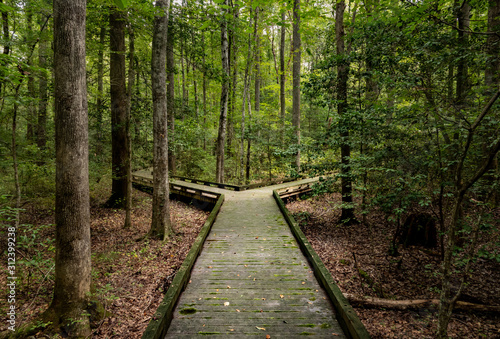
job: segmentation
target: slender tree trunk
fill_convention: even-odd
[[[300,93],[301,57],[301,47],[300,24],[300,0],[294,0],[293,5],[293,77],[293,106],[292,123],[294,130],[296,139],[295,142],[297,146],[297,150],[295,162],[297,171],[299,174],[301,169],[300,158],[300,145],[301,141],[300,126]]]
[[[227,19],[224,17],[221,24],[221,53],[223,74],[222,77],[221,93],[220,108],[220,114],[217,144],[216,182],[224,183],[224,163],[225,149],[227,126],[228,103],[229,89],[229,81],[230,77],[229,72],[229,53],[227,29]],[[224,5],[229,7],[229,1],[225,0]],[[223,15],[227,14],[227,9],[223,9]]]
[[[27,128],[26,133],[26,139],[31,143],[35,141],[35,123],[36,119],[35,90],[35,79],[32,71],[30,69],[28,79],[28,95],[30,99],[28,106]],[[33,18],[31,6],[30,4],[27,4],[26,12],[27,16],[27,34],[25,39],[28,44],[32,44],[33,30]],[[33,66],[33,58],[34,57],[30,56],[27,62],[30,68]]]
[[[256,33],[254,38],[255,40],[255,50],[254,54],[255,66],[255,80],[254,86],[255,84],[254,97],[254,108],[256,112],[260,112],[260,95],[261,81],[260,58],[261,54],[260,49],[260,37],[258,31],[258,20],[260,9],[259,7],[256,7],[255,12],[255,29],[254,33]]]
[[[127,128],[129,124],[127,117],[128,113],[127,102],[125,55],[126,50],[125,43],[125,26],[126,20],[123,12],[112,6],[110,14],[110,48],[111,52],[110,63],[110,83],[111,105],[112,141],[112,192],[107,204],[109,207],[116,207],[125,208],[128,187],[127,176],[130,159],[129,154],[130,143],[128,139],[128,133]]]
[[[91,274],[90,212],[89,193],[88,158],[88,124],[86,78],[85,37],[86,0],[65,1],[61,0],[54,0],[54,40],[55,108],[56,168],[56,202],[55,206],[56,238],[55,273],[55,282],[53,299],[49,309],[55,313],[54,323],[59,325],[70,337],[86,337],[91,335],[89,319],[86,313],[90,292]]]
[[[493,34],[487,36],[486,49],[488,56],[485,72],[485,82],[486,86],[491,87],[489,91],[493,94],[495,90],[494,87],[498,85],[500,78],[500,36]],[[488,31],[493,32],[500,33],[500,0],[489,0],[488,17]]]
[[[170,0],[156,0],[156,6],[159,11],[155,17],[154,24],[152,55],[152,72],[153,106],[154,160],[154,170],[153,208],[152,223],[150,231],[150,235],[154,237],[159,237],[166,241],[173,233],[173,230],[170,218],[169,203],[169,185],[168,162],[168,121],[166,85],[166,56],[168,36],[168,17]]]
[[[246,176],[246,183],[250,182],[251,162],[251,140],[252,140],[249,135],[247,142],[247,147]],[[251,130],[252,116],[252,112],[250,96],[250,92],[248,91],[247,95],[248,111],[248,115],[249,119],[248,123],[249,127],[249,130]]]
[[[103,151],[103,135],[102,131],[103,113],[103,89],[104,67],[104,48],[106,33],[106,29],[103,25],[100,30],[99,45],[98,57],[97,72],[97,84],[98,90],[96,103],[97,113],[97,137],[96,154],[102,155]]]
[[[167,106],[169,129],[170,129],[169,140],[170,146],[169,148],[168,165],[169,170],[172,175],[176,175],[176,153],[175,146],[173,147],[175,135],[175,113],[174,108],[175,86],[175,80],[174,76],[175,72],[174,47],[174,39],[173,30],[171,29],[173,22],[172,16],[170,16],[169,21],[169,32],[167,42],[167,53],[166,57],[167,69],[167,78],[168,82],[167,89]]]
[[[498,35],[500,32],[500,0],[489,0],[488,17],[488,32],[497,32],[497,35],[491,34],[487,36],[486,49],[488,56],[485,73],[485,84],[487,87],[487,93],[493,94],[498,87],[500,80],[500,38]],[[499,161],[498,156],[493,160],[491,168],[487,169],[491,172],[485,176],[485,178],[493,188],[496,179],[498,185],[498,181],[500,176],[499,169]],[[500,204],[500,192],[497,190],[492,192],[490,199],[495,207]]]
[[[39,79],[39,99],[38,108],[37,137],[37,144],[40,149],[45,149],[47,141],[47,116],[48,94],[48,81],[47,77],[46,72],[41,72]],[[47,55],[49,50],[48,41],[42,38],[39,43],[39,67],[46,70],[49,66],[47,60]]]
[[[126,215],[124,224],[124,228],[130,228],[132,224],[131,216],[132,210],[132,163],[131,159],[132,153],[132,148],[130,130],[130,126],[132,105],[135,83],[135,36],[133,28],[131,26],[128,28],[129,38],[129,64],[128,75],[127,98],[127,115],[126,119],[127,127],[126,127],[128,143],[127,155],[128,159],[127,170],[127,179],[126,206]]]
[[[202,32],[202,41],[203,53],[202,57],[203,67],[203,99],[202,97],[203,103],[203,150],[206,151],[207,149],[206,135],[207,115],[207,87],[206,66],[205,44],[205,34],[206,33]]]
[[[1,18],[2,16],[2,26],[4,43],[3,48],[3,54],[5,55],[9,55],[10,51],[10,40],[9,29],[8,12],[6,11],[2,11]],[[4,90],[4,92],[6,88],[3,83],[4,82],[0,81],[0,96],[2,97],[4,96],[2,90]],[[3,0],[0,0],[0,3],[3,3]],[[4,63],[3,61],[2,64]]]
[[[460,109],[463,109],[466,101],[465,98],[466,97],[469,85],[467,60],[465,58],[461,58],[458,63],[457,68],[456,100],[457,104]],[[470,23],[470,6],[467,1],[464,1],[462,5],[458,9],[458,15],[457,13],[459,31],[458,32],[458,39],[464,51],[468,48],[468,34],[464,30],[469,29]]]
[[[337,96],[337,105],[338,113],[344,126],[341,133],[341,175],[342,207],[341,223],[350,224],[355,221],[354,213],[354,209],[352,205],[352,182],[350,166],[350,156],[351,152],[349,134],[349,124],[346,117],[348,105],[347,100],[347,86],[349,70],[348,62],[345,53],[345,45],[344,38],[345,34],[344,27],[344,21],[345,1],[339,1],[336,5],[335,21],[336,39],[336,44],[338,59]]]
[[[284,143],[284,135],[286,114],[285,87],[286,82],[285,73],[285,40],[286,36],[285,17],[285,11],[283,8],[281,11],[281,19],[282,27],[281,25],[280,44],[280,55],[279,59],[280,67],[280,117],[281,123],[280,129],[281,139]]]
[[[244,174],[244,165],[245,151],[244,147],[245,141],[245,117],[247,93],[249,92],[249,73],[251,66],[252,59],[251,54],[251,42],[252,40],[249,34],[247,57],[244,78],[244,85],[242,103],[242,108],[241,131],[241,138],[240,161],[240,174],[239,176],[240,180],[240,184],[243,180]]]

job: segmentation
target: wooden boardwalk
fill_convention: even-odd
[[[318,282],[306,258],[301,251],[272,195],[273,189],[310,182],[315,179],[307,179],[302,181],[246,191],[231,191],[190,183],[178,183],[193,189],[201,189],[225,195],[225,201],[199,256],[192,270],[190,281],[179,299],[173,314],[173,318],[165,338],[196,338],[203,336],[240,338],[250,336],[264,338],[300,337],[307,335],[318,337],[347,337],[336,319],[335,311],[327,295]]]

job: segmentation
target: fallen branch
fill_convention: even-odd
[[[432,307],[434,308],[438,308],[440,300],[436,299],[399,300],[395,300],[372,297],[361,297],[350,294],[344,294],[345,296],[353,306],[362,306],[368,308],[383,308],[397,310],[415,310]],[[488,305],[478,304],[461,301],[457,301],[454,310],[463,311],[476,311],[485,312],[500,313],[500,305]]]

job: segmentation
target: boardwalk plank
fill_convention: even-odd
[[[307,260],[302,254],[296,242],[272,197],[272,191],[269,187],[256,190],[240,192],[225,192],[226,199],[207,239],[203,249],[192,271],[191,280],[179,300],[170,326],[165,338],[196,338],[202,336],[233,337],[254,336],[264,338],[269,334],[271,338],[312,336],[317,337],[345,337],[336,319],[334,310],[326,294],[317,281]]]

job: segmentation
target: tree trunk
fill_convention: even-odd
[[[126,127],[128,143],[127,155],[128,159],[127,170],[127,181],[126,204],[125,203],[126,215],[124,224],[124,228],[129,228],[132,224],[131,216],[132,210],[132,163],[131,159],[132,152],[132,148],[130,130],[130,126],[132,106],[135,83],[135,36],[133,28],[131,26],[128,28],[129,38],[129,64],[128,75],[127,98],[127,118],[126,116],[127,127]]]
[[[168,121],[166,83],[166,56],[168,36],[168,17],[170,0],[158,0],[155,5],[159,10],[158,14],[155,16],[154,25],[152,55],[152,64],[153,112],[153,122],[154,144],[153,155],[154,177],[152,225],[149,234],[154,237],[159,237],[166,241],[173,232],[170,218],[169,205],[169,185],[168,162]]]
[[[354,209],[352,205],[352,181],[350,167],[350,158],[351,150],[349,142],[349,125],[347,122],[348,118],[346,117],[348,105],[347,100],[347,92],[349,67],[345,51],[344,38],[345,34],[344,27],[344,21],[345,1],[339,1],[336,5],[335,21],[336,41],[337,54],[338,58],[337,97],[337,109],[343,125],[341,135],[341,180],[342,202],[342,212],[340,221],[345,224],[350,224],[355,222],[354,213]]]
[[[120,11],[116,7],[112,7],[110,13],[110,83],[111,105],[112,141],[112,189],[111,196],[106,204],[110,207],[114,207],[125,208],[128,187],[127,176],[128,168],[130,160],[129,155],[130,143],[128,139],[128,133],[127,128],[129,124],[127,117],[128,113],[127,102],[125,55],[126,50],[125,43],[125,19],[124,12]]]
[[[293,71],[293,102],[292,125],[294,129],[296,141],[297,149],[295,163],[298,174],[301,170],[300,157],[300,95],[301,57],[301,47],[300,24],[300,0],[294,0],[293,5]]]
[[[254,86],[255,84],[254,95],[254,108],[256,112],[260,112],[260,89],[261,85],[260,62],[260,58],[261,54],[260,49],[260,37],[258,31],[258,18],[260,9],[256,6],[255,13],[255,32],[254,30],[255,36],[255,50],[254,54],[255,66],[255,80]]]
[[[35,123],[36,119],[35,90],[35,79],[31,68],[33,65],[33,56],[30,56],[27,62],[30,69],[28,76],[28,95],[30,99],[28,106],[27,127],[26,134],[26,138],[28,142],[33,143],[35,140]],[[31,46],[31,40],[33,36],[33,18],[31,6],[29,3],[26,9],[27,19],[27,30],[25,40]]]
[[[47,141],[47,115],[48,93],[48,81],[47,77],[46,72],[41,72],[39,79],[39,92],[38,115],[37,130],[36,134],[37,138],[37,144],[40,149],[45,149]],[[47,60],[47,56],[49,48],[48,43],[43,37],[39,43],[39,68],[45,69],[49,67]]]
[[[167,89],[167,106],[169,129],[170,129],[169,140],[170,145],[169,149],[168,162],[168,166],[169,170],[172,175],[176,175],[176,157],[175,146],[172,146],[174,144],[175,132],[175,115],[174,108],[175,86],[175,80],[174,76],[175,72],[174,47],[174,37],[173,32],[171,28],[173,23],[172,17],[170,15],[169,22],[169,32],[167,40],[167,53],[166,57],[167,69],[167,78],[168,82]]]
[[[247,102],[247,95],[249,91],[249,85],[250,81],[249,78],[249,74],[251,66],[252,59],[251,54],[251,44],[252,40],[249,34],[248,43],[247,57],[244,78],[244,85],[242,103],[242,108],[241,131],[241,137],[240,160],[240,169],[239,180],[241,184],[243,182],[244,174],[244,170],[245,148],[244,149],[245,142],[245,118],[246,120],[245,114]],[[256,29],[254,33],[256,35]],[[250,107],[250,102],[248,102],[248,103]]]
[[[488,56],[485,72],[485,84],[489,87],[494,87],[499,84],[500,73],[500,37],[494,33],[487,36],[486,49]],[[489,0],[488,17],[488,32],[495,32],[498,34],[500,31],[500,0]],[[496,88],[494,88],[489,92],[494,93]]]
[[[282,9],[281,14],[281,22],[282,24],[281,28],[280,45],[280,55],[279,59],[280,67],[280,115],[281,125],[280,129],[281,139],[284,143],[284,135],[286,114],[285,81],[286,81],[285,74],[285,40],[286,36],[285,17],[285,9]]]
[[[97,137],[96,154],[100,156],[103,154],[103,136],[102,132],[103,112],[103,89],[104,67],[104,46],[106,33],[106,29],[103,25],[100,30],[99,47],[98,55],[97,74],[97,84],[98,90],[96,103],[97,115]]]
[[[217,147],[216,180],[217,182],[224,183],[224,162],[225,148],[227,124],[228,105],[229,87],[230,74],[229,73],[229,54],[227,28],[227,19],[224,17],[221,24],[221,53],[223,74],[222,75],[220,110],[219,128],[218,132]],[[229,1],[225,0],[224,5],[229,7]],[[227,9],[223,9],[223,15],[227,15]]]
[[[366,296],[367,297],[360,297],[348,294],[344,294],[352,305],[360,306],[366,308],[379,308],[395,310],[416,310],[427,309],[430,307],[436,308],[439,304],[439,299],[427,299],[405,300],[401,300],[385,299]],[[455,308],[457,310],[461,310],[467,312],[474,311],[500,313],[500,306],[477,304],[461,301],[457,301]]]
[[[2,11],[1,18],[2,16],[2,26],[4,43],[3,48],[3,54],[7,56],[10,52],[10,37],[9,33],[8,16],[8,12],[6,11]],[[0,81],[0,97],[4,97],[2,90],[6,91],[5,90],[5,86],[3,82],[4,81]],[[4,62],[2,60],[2,66],[4,66]],[[3,0],[0,0],[0,3],[3,3]],[[2,74],[3,72],[4,71],[0,71]]]
[[[206,136],[207,114],[207,96],[206,63],[206,57],[205,52],[203,52],[202,60],[203,64],[203,99],[202,97],[203,103],[203,149],[206,153],[207,148],[206,145]],[[202,43],[203,51],[206,51],[205,50],[205,34],[206,33],[202,32]]]
[[[90,337],[89,319],[85,312],[90,294],[91,272],[90,214],[88,161],[88,124],[86,78],[85,37],[86,0],[65,1],[61,0],[54,0],[54,41],[55,109],[56,169],[56,202],[55,206],[56,238],[55,273],[55,282],[53,299],[49,309],[55,313],[55,324],[59,324],[64,331],[72,337]]]

